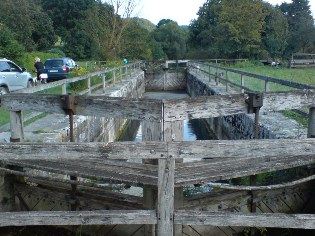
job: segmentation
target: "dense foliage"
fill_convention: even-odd
[[[189,42],[190,46],[190,50],[189,54],[195,57],[198,55],[204,58],[222,57],[235,58],[239,57],[256,58],[265,58],[286,57],[295,52],[301,52],[314,53],[315,49],[315,33],[314,20],[311,14],[310,8],[308,0],[293,0],[292,3],[283,3],[277,6],[273,6],[261,0],[207,0],[203,6],[199,8],[198,18],[191,23],[190,28],[190,37]]]
[[[136,0],[30,0],[26,1],[16,0],[0,0],[0,57],[5,57],[19,61],[25,52],[58,50],[75,59],[114,60],[119,60],[123,58],[149,60],[195,58],[238,58],[271,59],[288,57],[295,52],[315,53],[315,33],[314,20],[310,12],[309,0],[293,0],[289,3],[273,6],[262,0],[206,0],[197,13],[198,18],[192,21],[189,26],[180,26],[175,22],[169,19],[162,19],[156,26],[147,20],[132,16]]]

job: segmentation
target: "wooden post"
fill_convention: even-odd
[[[102,76],[103,87],[103,91],[105,94],[106,84],[106,75],[105,72]]]
[[[88,95],[91,95],[91,79],[90,75],[87,79],[88,93]]]
[[[114,69],[113,74],[113,83],[115,83],[116,77],[116,69]]]
[[[265,92],[269,92],[270,90],[269,85],[269,81],[267,80],[265,80]]]
[[[62,85],[62,93],[63,95],[67,94],[66,86],[67,84],[65,79],[64,82]]]
[[[228,92],[228,71],[226,71],[226,92]]]
[[[309,116],[308,131],[307,137],[310,138],[315,138],[315,107],[311,107],[309,110]]]
[[[19,142],[23,141],[24,137],[23,123],[23,119],[22,112],[20,111],[10,111],[10,118],[11,136],[10,141],[13,142]]]
[[[244,88],[245,82],[245,81],[242,74],[241,75],[241,86],[243,86]],[[246,92],[245,91],[242,87],[241,92],[242,93]]]
[[[170,153],[166,159],[159,159],[159,163],[158,174],[159,175],[158,182],[158,208],[157,215],[158,213],[157,234],[159,236],[170,236],[174,235],[174,186],[175,164],[175,158]]]

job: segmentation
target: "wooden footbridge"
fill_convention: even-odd
[[[226,228],[225,235],[231,235],[237,229],[247,227],[261,227],[284,228],[315,229],[315,214],[296,214],[294,209],[298,204],[297,198],[304,199],[303,203],[306,207],[309,201],[314,195],[313,175],[285,183],[268,186],[236,186],[222,183],[227,180],[269,172],[314,165],[315,161],[315,139],[311,138],[306,139],[244,140],[181,141],[182,131],[178,122],[189,119],[197,119],[248,113],[255,105],[255,101],[250,105],[247,93],[197,97],[178,100],[161,100],[122,98],[99,96],[36,94],[20,93],[1,96],[1,107],[11,111],[11,132],[17,142],[23,132],[23,123],[20,115],[22,110],[88,116],[97,116],[109,118],[120,118],[147,122],[144,142],[78,143],[25,143],[21,142],[0,144],[0,158],[3,183],[0,189],[1,202],[0,227],[45,225],[66,226],[78,225],[87,227],[85,232],[92,232],[97,235],[94,229],[107,231],[103,235],[218,235],[215,230]],[[309,108],[314,115],[315,93],[313,89],[274,93],[264,93],[262,111]],[[222,190],[187,198],[183,197],[183,187],[204,184]],[[286,197],[297,203],[285,213],[276,210],[263,213],[268,201],[285,201]],[[143,188],[143,197],[132,196],[108,189],[119,186],[131,186]],[[314,137],[314,116],[310,115],[310,137]],[[99,181],[106,183],[106,187],[100,188]],[[152,138],[158,132],[159,141]]]

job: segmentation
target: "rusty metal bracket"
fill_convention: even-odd
[[[70,95],[61,95],[62,107],[67,113],[67,114],[71,112],[69,111],[72,111],[74,115],[76,112],[76,107],[77,103],[76,99],[74,95],[68,94]]]
[[[257,93],[248,93],[248,99],[247,97],[246,102],[248,105],[248,113],[256,113],[256,111],[260,109],[263,105],[263,94]]]

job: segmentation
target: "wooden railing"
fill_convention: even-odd
[[[239,88],[242,92],[246,91],[250,92],[270,92],[270,84],[272,83],[280,85],[287,87],[286,91],[294,89],[315,89],[315,86],[303,84],[291,81],[276,78],[268,76],[260,75],[252,73],[224,67],[207,63],[191,61],[188,67],[197,73],[203,73],[209,80],[214,79],[218,83],[226,83],[226,91],[228,91],[229,86]],[[254,80],[258,81],[262,81],[264,83],[263,90],[256,88],[250,88],[253,86],[245,86],[245,75],[252,84]],[[235,77],[239,77],[238,79]]]
[[[173,235],[175,225],[206,225],[293,228],[315,229],[315,214],[294,214],[223,213],[203,211],[175,210],[174,205],[174,187],[240,177],[305,165],[315,164],[315,139],[304,140],[262,140],[212,141],[176,142],[152,142],[136,143],[132,142],[96,143],[59,143],[55,144],[27,143],[0,144],[0,161],[3,165],[20,166],[26,165],[31,168],[75,175],[80,177],[105,180],[117,180],[138,186],[149,185],[158,186],[158,201],[157,208],[153,210],[113,211],[39,212],[0,212],[0,226],[23,225],[86,225],[109,224],[156,224],[158,235]],[[248,113],[248,107],[246,94],[201,97],[176,100],[163,100],[112,98],[100,96],[73,96],[74,115],[90,115],[111,118],[119,117],[128,119],[152,121],[165,124],[180,120],[215,117],[235,114]],[[29,94],[17,93],[1,96],[1,107],[14,111],[29,110],[65,114],[63,103],[64,99],[61,95]],[[299,109],[303,107],[315,107],[315,90],[299,90],[294,92],[270,93],[265,93],[263,109],[275,111],[285,109]],[[115,163],[115,169],[106,160],[139,159],[158,159],[158,166],[147,169],[143,166],[133,171],[134,163],[123,162],[123,167]],[[200,166],[174,162],[184,158],[204,159]],[[23,175],[23,172],[10,168],[2,167],[2,171],[12,174]],[[57,169],[46,165],[45,160],[52,160],[60,164]],[[90,160],[98,160],[98,165],[84,169]],[[21,129],[21,120],[15,119],[17,129]],[[80,170],[76,170],[71,164],[80,163]],[[62,166],[66,168],[63,173]]]
[[[82,95],[85,94],[90,94],[93,90],[101,88],[105,89],[107,83],[114,83],[119,80],[123,80],[123,78],[127,79],[127,76],[131,74],[135,69],[139,69],[143,62],[135,62],[135,63],[123,65],[123,66],[106,69],[94,72],[88,74],[67,79],[65,79],[45,84],[40,84],[40,85],[16,91],[15,93],[33,93],[46,90],[52,88],[61,86],[60,94],[67,94],[67,84],[76,83],[74,82],[85,80],[87,81],[87,89],[78,93]],[[96,76],[100,77],[102,82],[91,86],[91,78]],[[112,77],[110,79],[105,76],[109,73],[112,73]]]

